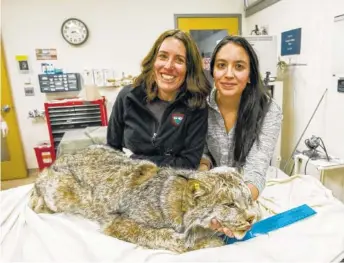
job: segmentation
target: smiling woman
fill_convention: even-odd
[[[209,128],[207,138],[207,146],[203,155],[201,169],[208,169],[214,166],[225,166],[234,167],[241,171],[252,192],[252,196],[255,200],[265,187],[266,173],[279,135],[282,118],[281,110],[266,91],[260,78],[258,57],[253,48],[245,38],[234,36],[227,36],[221,40],[215,48],[211,58],[210,69],[216,88],[212,92],[209,99],[210,110],[209,115]]]
[[[279,135],[282,118],[281,110],[265,90],[260,77],[258,57],[253,48],[245,38],[234,36],[227,36],[218,43],[213,52],[210,64],[210,73],[214,79],[215,87],[209,98],[209,125],[205,150],[201,161],[200,170],[207,170],[215,166],[223,166],[232,167],[240,171],[251,192],[252,197],[255,201],[264,188],[267,171]],[[233,236],[230,230],[222,226],[214,219],[212,227],[222,232],[229,236]]]
[[[131,158],[149,160],[160,166],[167,166],[191,169],[197,169],[201,158],[206,136],[208,124],[207,120],[208,112],[206,105],[206,97],[210,94],[211,87],[203,71],[201,57],[196,45],[188,33],[177,30],[168,30],[160,35],[147,55],[143,60],[141,66],[142,70],[140,75],[135,80],[133,84],[125,87],[120,91],[115,103],[110,117],[107,134],[107,144],[118,150],[129,149],[132,153]]]
[[[175,38],[170,37],[165,39],[160,48],[156,59],[154,65],[154,73],[158,88],[158,97],[163,100],[168,101],[173,101],[178,91],[185,79],[186,73],[186,52],[185,47],[181,41]]]
[[[237,97],[236,102],[239,103],[241,94],[245,88],[247,83],[250,83],[249,77],[250,71],[250,61],[248,55],[243,48],[233,43],[227,43],[218,53],[214,65],[213,64],[214,70],[213,76],[214,74],[215,85],[218,91],[218,97],[217,99],[219,104],[226,104],[227,98],[232,98]],[[234,107],[239,107],[234,103],[228,104]],[[232,127],[234,123],[231,123],[230,127],[228,127],[227,132]],[[223,109],[225,107],[219,107]]]

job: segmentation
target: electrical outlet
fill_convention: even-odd
[[[45,112],[44,110],[40,110],[34,109],[35,110],[30,110],[28,113],[28,118],[34,119],[38,119],[39,118],[44,119],[45,117]]]
[[[34,87],[24,87],[24,90],[25,96],[34,96],[35,95],[34,91]]]

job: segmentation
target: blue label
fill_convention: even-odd
[[[258,236],[263,235],[294,223],[316,214],[316,211],[307,205],[305,204],[300,206],[299,206],[278,214],[272,216],[257,222],[253,225],[251,229],[246,234],[243,239],[239,240],[225,236],[223,236],[224,240],[226,244],[231,244],[237,242],[241,242]]]
[[[281,56],[290,55],[300,54],[301,46],[301,28],[297,28],[299,29],[289,30],[291,31],[282,32],[281,37]]]

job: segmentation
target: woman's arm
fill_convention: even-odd
[[[252,198],[253,200],[257,200],[260,194],[263,190],[265,186],[266,176],[267,170],[273,155],[276,144],[280,131],[282,119],[282,114],[281,109],[273,101],[263,123],[258,142],[254,143],[247,157],[247,161],[243,168],[244,172],[244,179],[251,192]],[[232,232],[228,228],[222,227],[220,223],[216,219],[212,219],[211,226],[213,229],[223,233],[230,237],[234,237]]]
[[[251,191],[253,199],[257,199],[259,195],[263,190],[265,186],[266,178],[266,174],[275,149],[278,138],[280,132],[282,119],[283,118],[281,109],[273,100],[263,122],[262,128],[257,141],[253,144],[251,149],[247,157],[246,162],[243,168],[244,179],[248,185]]]
[[[109,120],[107,131],[107,144],[113,148],[117,149],[122,151],[123,147],[123,141],[124,121],[123,117],[124,113],[124,99],[126,95],[129,91],[129,87],[124,87],[119,93],[113,106]]]

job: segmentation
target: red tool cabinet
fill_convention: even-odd
[[[81,129],[91,126],[108,126],[106,106],[106,101],[104,97],[102,99],[92,100],[93,101],[73,100],[67,100],[52,102],[48,102],[44,103],[46,119],[48,127],[50,140],[53,155],[52,157],[54,161],[57,148],[65,132],[70,130]]]

